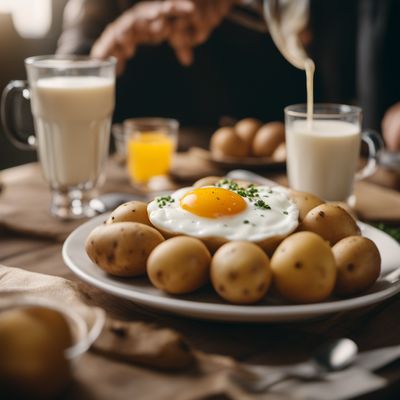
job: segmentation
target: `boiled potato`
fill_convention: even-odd
[[[105,271],[110,274],[123,277],[131,277],[145,274],[147,258],[153,249],[164,240],[163,236],[155,229],[144,224],[133,222],[118,222],[120,223],[106,224],[96,227],[88,236],[85,247],[88,255],[92,261]]]
[[[328,298],[331,294],[334,288],[336,276],[336,267],[334,257],[331,249],[327,242],[315,233],[309,232],[298,232],[286,238],[278,247],[272,257],[271,264],[274,285],[279,293],[286,299],[298,303],[309,303],[322,301]]]
[[[73,342],[72,335],[69,325],[67,321],[63,315],[59,312],[55,310],[45,307],[30,307],[23,310],[26,314],[35,318],[44,324],[52,333],[59,341],[60,346],[65,349],[71,346]]]
[[[347,296],[354,295],[366,290],[378,279],[381,267],[381,259],[379,251],[374,242],[367,238],[360,236],[350,236],[341,240],[333,246],[332,250],[336,261],[337,271],[337,278],[335,292],[340,295]]]
[[[257,132],[254,138],[252,145],[252,152],[255,156],[262,157],[270,157],[281,143],[285,141],[285,134],[284,127],[283,123],[279,122],[271,122],[262,126]]]
[[[295,203],[299,209],[299,220],[302,221],[305,217],[308,212],[319,205],[325,203],[320,198],[312,194],[305,192],[290,190],[289,195],[290,197]]]
[[[119,206],[112,212],[106,222],[107,224],[121,222],[136,222],[152,226],[147,213],[147,204],[143,202],[137,201],[130,201]]]
[[[233,241],[227,243],[220,247],[214,255],[211,264],[211,280],[214,288],[220,296],[229,302],[239,304],[249,304],[254,303],[262,299],[265,295],[269,288],[271,280],[271,275],[269,259],[259,246],[250,242]]]
[[[237,135],[234,129],[229,127],[224,127],[219,129],[215,132],[211,138],[210,148],[211,152],[214,156],[221,157],[225,156],[238,157],[244,157],[248,156],[249,152],[249,147],[245,141]]]
[[[178,236],[167,240],[156,247],[150,255],[147,262],[147,272],[150,280],[154,286],[168,293],[175,294],[180,294],[192,292],[204,285],[208,281],[211,258],[210,253],[202,241],[192,237]]]
[[[16,308],[11,310],[0,312],[0,393],[4,396],[0,398],[43,399],[58,398],[66,387],[70,379],[70,370],[69,363],[64,354],[66,347],[72,340],[67,323],[62,315],[55,311],[51,310],[38,311],[37,307],[33,308]],[[62,337],[57,336],[60,332],[60,326],[68,331],[62,332]],[[67,336],[69,341],[64,341]]]
[[[238,136],[245,142],[246,142],[249,147],[250,148],[257,131],[262,126],[262,122],[260,120],[252,118],[246,118],[239,121],[235,124],[234,128]]]
[[[329,204],[322,204],[310,210],[304,218],[301,225],[301,230],[310,231],[316,233],[328,241],[332,246],[340,240],[348,236],[356,235],[360,235],[360,230],[355,221],[344,209],[337,205]]]

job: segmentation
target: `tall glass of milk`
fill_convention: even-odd
[[[353,199],[353,188],[355,179],[363,178],[372,174],[375,169],[381,141],[380,137],[377,133],[370,131],[361,132],[361,125],[362,113],[360,107],[336,104],[316,104],[314,106],[313,120],[311,127],[307,120],[307,104],[302,104],[285,107],[285,129],[287,149],[287,169],[290,188],[312,193],[328,201],[344,201],[352,205]],[[360,146],[362,139],[368,145],[369,153],[368,162],[362,170],[357,171],[360,154]]]
[[[52,191],[51,211],[53,215],[65,219],[77,218],[94,215],[94,211],[89,206],[90,192],[102,179],[108,152],[111,121],[115,100],[115,59],[99,60],[81,56],[39,56],[26,59],[25,64],[29,82],[13,81],[6,88],[3,94],[2,111],[3,123],[10,138],[19,148],[36,148],[44,176]],[[34,119],[35,135],[28,138],[28,141],[22,140],[18,132],[14,129],[12,121],[18,110],[18,99],[21,95],[31,100],[31,108]]]

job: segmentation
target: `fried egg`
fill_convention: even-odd
[[[254,186],[244,188],[229,180],[225,179],[215,185],[197,188],[191,187],[182,188],[169,196],[159,197],[150,202],[147,209],[150,221],[155,227],[168,232],[201,238],[218,237],[228,241],[239,240],[258,242],[275,236],[285,236],[295,230],[298,225],[299,210],[293,201],[289,198],[285,189],[280,187]]]

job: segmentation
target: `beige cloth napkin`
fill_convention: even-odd
[[[124,399],[131,397],[143,400],[192,400],[212,398],[216,396],[235,400],[258,399],[316,399],[320,400],[344,399],[384,387],[385,380],[371,373],[355,368],[333,375],[325,382],[302,382],[291,380],[277,385],[267,393],[250,394],[234,381],[230,379],[230,371],[238,366],[234,360],[228,357],[200,353],[186,344],[181,335],[174,331],[139,322],[124,322],[109,319],[102,333],[93,346],[93,351],[85,354],[74,363],[74,383],[67,398],[73,399],[92,398],[101,399]],[[0,265],[0,305],[10,297],[27,295],[39,298],[47,298],[57,301],[80,312],[89,322],[93,316],[93,308],[85,304],[76,284],[64,279],[7,267]],[[138,365],[147,365],[157,369],[146,369]],[[180,372],[162,372],[166,369],[177,370]]]

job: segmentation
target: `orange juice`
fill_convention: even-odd
[[[143,131],[132,135],[128,142],[128,171],[132,180],[139,183],[144,183],[154,176],[167,174],[170,168],[172,157],[174,151],[175,145],[174,139],[169,136],[163,131]]]

